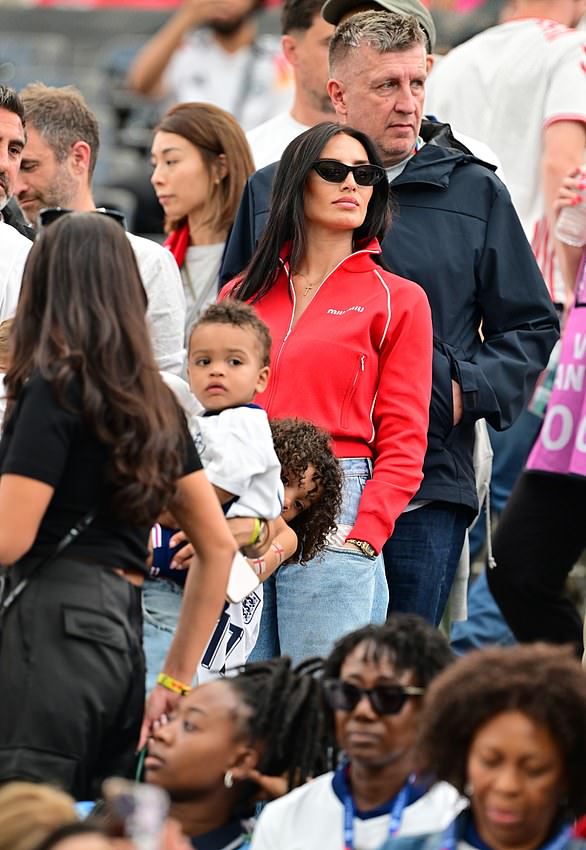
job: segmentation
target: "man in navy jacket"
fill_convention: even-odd
[[[510,426],[525,405],[559,335],[558,319],[507,190],[490,167],[478,160],[452,136],[448,126],[422,120],[426,67],[425,38],[412,37],[414,18],[383,12],[367,12],[352,16],[337,28],[330,47],[330,78],[328,90],[340,121],[368,133],[376,144],[388,173],[396,213],[383,243],[383,256],[391,271],[418,282],[428,294],[434,325],[434,368],[428,444],[422,485],[410,509],[401,516],[384,552],[391,600],[390,609],[417,612],[437,625],[441,619],[462,548],[466,528],[477,507],[473,465],[474,423],[482,417],[499,431]],[[239,273],[248,263],[266,221],[275,163],[249,178],[225,255],[221,278],[224,282]]]

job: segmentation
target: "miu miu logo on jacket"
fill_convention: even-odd
[[[361,314],[365,310],[364,306],[355,305],[351,307],[344,310],[339,310],[332,308],[327,309],[327,314],[334,315],[343,315],[348,312],[353,311]]]

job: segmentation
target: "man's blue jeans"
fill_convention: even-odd
[[[439,625],[445,609],[463,546],[470,512],[465,507],[455,504],[440,502],[432,502],[402,515],[397,522],[392,536],[385,545],[383,551],[390,598],[388,613],[399,611],[418,614],[434,625]]]
[[[373,560],[366,557],[360,552],[333,546],[304,566],[297,564],[285,565],[264,583],[264,602],[259,639],[250,657],[251,661],[268,659],[281,654],[291,656],[296,663],[307,657],[327,655],[336,640],[347,633],[371,622],[384,622],[388,598],[382,556]],[[343,506],[338,522],[350,526],[354,523],[362,491],[370,475],[368,462],[364,459],[343,459],[341,463],[344,476]]]

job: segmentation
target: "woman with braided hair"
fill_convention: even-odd
[[[297,667],[292,666],[290,659],[283,657],[272,661],[246,665],[237,676],[207,683],[196,688],[182,700],[173,716],[160,723],[149,741],[145,769],[146,781],[164,788],[171,797],[171,816],[179,821],[195,847],[211,850],[234,850],[245,846],[247,839],[246,818],[252,817],[261,785],[266,789],[273,780],[286,791],[327,770],[327,755],[333,750],[333,741],[329,741],[320,682],[314,675],[321,663],[310,659]]]

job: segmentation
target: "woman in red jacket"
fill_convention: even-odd
[[[358,130],[322,122],[298,137],[285,150],[275,177],[272,206],[265,231],[249,267],[223,293],[253,303],[272,333],[272,372],[267,390],[257,398],[272,418],[298,417],[310,420],[330,434],[345,475],[345,496],[338,527],[324,556],[313,560],[308,566],[286,565],[265,587],[265,605],[256,658],[287,654],[298,660],[309,655],[326,654],[338,637],[367,623],[385,620],[388,597],[380,550],[421,483],[431,385],[432,329],[428,299],[418,285],[388,272],[383,265],[379,241],[390,222],[388,180],[371,140]]]

